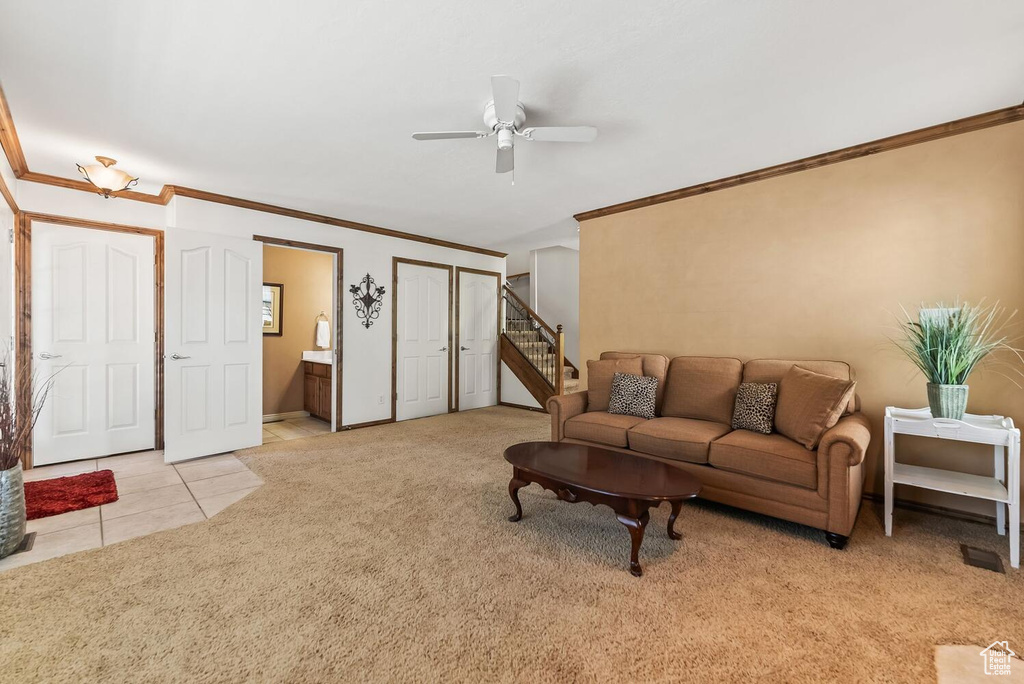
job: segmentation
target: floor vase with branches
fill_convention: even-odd
[[[51,384],[49,380],[35,390],[29,409],[20,410],[15,391],[15,385],[10,360],[5,358],[0,366],[0,558],[4,558],[18,549],[24,539],[26,528],[26,513],[22,462],[29,449],[32,431],[47,396]],[[31,383],[31,378],[27,372],[23,380]]]

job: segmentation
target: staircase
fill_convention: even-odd
[[[534,312],[509,287],[503,286],[503,295],[505,306],[505,324],[501,340],[501,359],[543,407],[551,396],[575,392],[579,387],[579,370],[564,357],[564,337],[560,324],[554,330]]]

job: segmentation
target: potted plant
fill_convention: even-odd
[[[900,337],[893,341],[926,377],[929,406],[933,417],[961,420],[966,410],[969,390],[967,379],[979,364],[993,352],[1001,349],[1013,352],[1019,360],[1024,361],[1018,350],[1011,346],[1006,331],[1016,312],[1007,315],[999,305],[970,305],[966,303],[947,306],[940,303],[933,307],[918,308],[917,321],[903,308],[903,318],[898,319]]]
[[[21,463],[29,445],[33,428],[42,408],[52,383],[52,379],[45,382],[34,391],[31,406],[24,416],[20,414],[9,359],[5,357],[0,368],[0,558],[10,555],[21,545],[26,530],[26,514],[23,477]]]

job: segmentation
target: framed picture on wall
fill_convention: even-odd
[[[273,283],[263,283],[262,304],[262,325],[263,335],[282,336],[283,324],[282,318],[283,306],[283,284]]]

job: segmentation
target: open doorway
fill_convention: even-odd
[[[341,332],[343,294],[339,291],[342,280],[343,254],[339,248],[261,237],[257,237],[263,244],[263,443],[307,437],[337,430],[341,424],[342,371]]]

